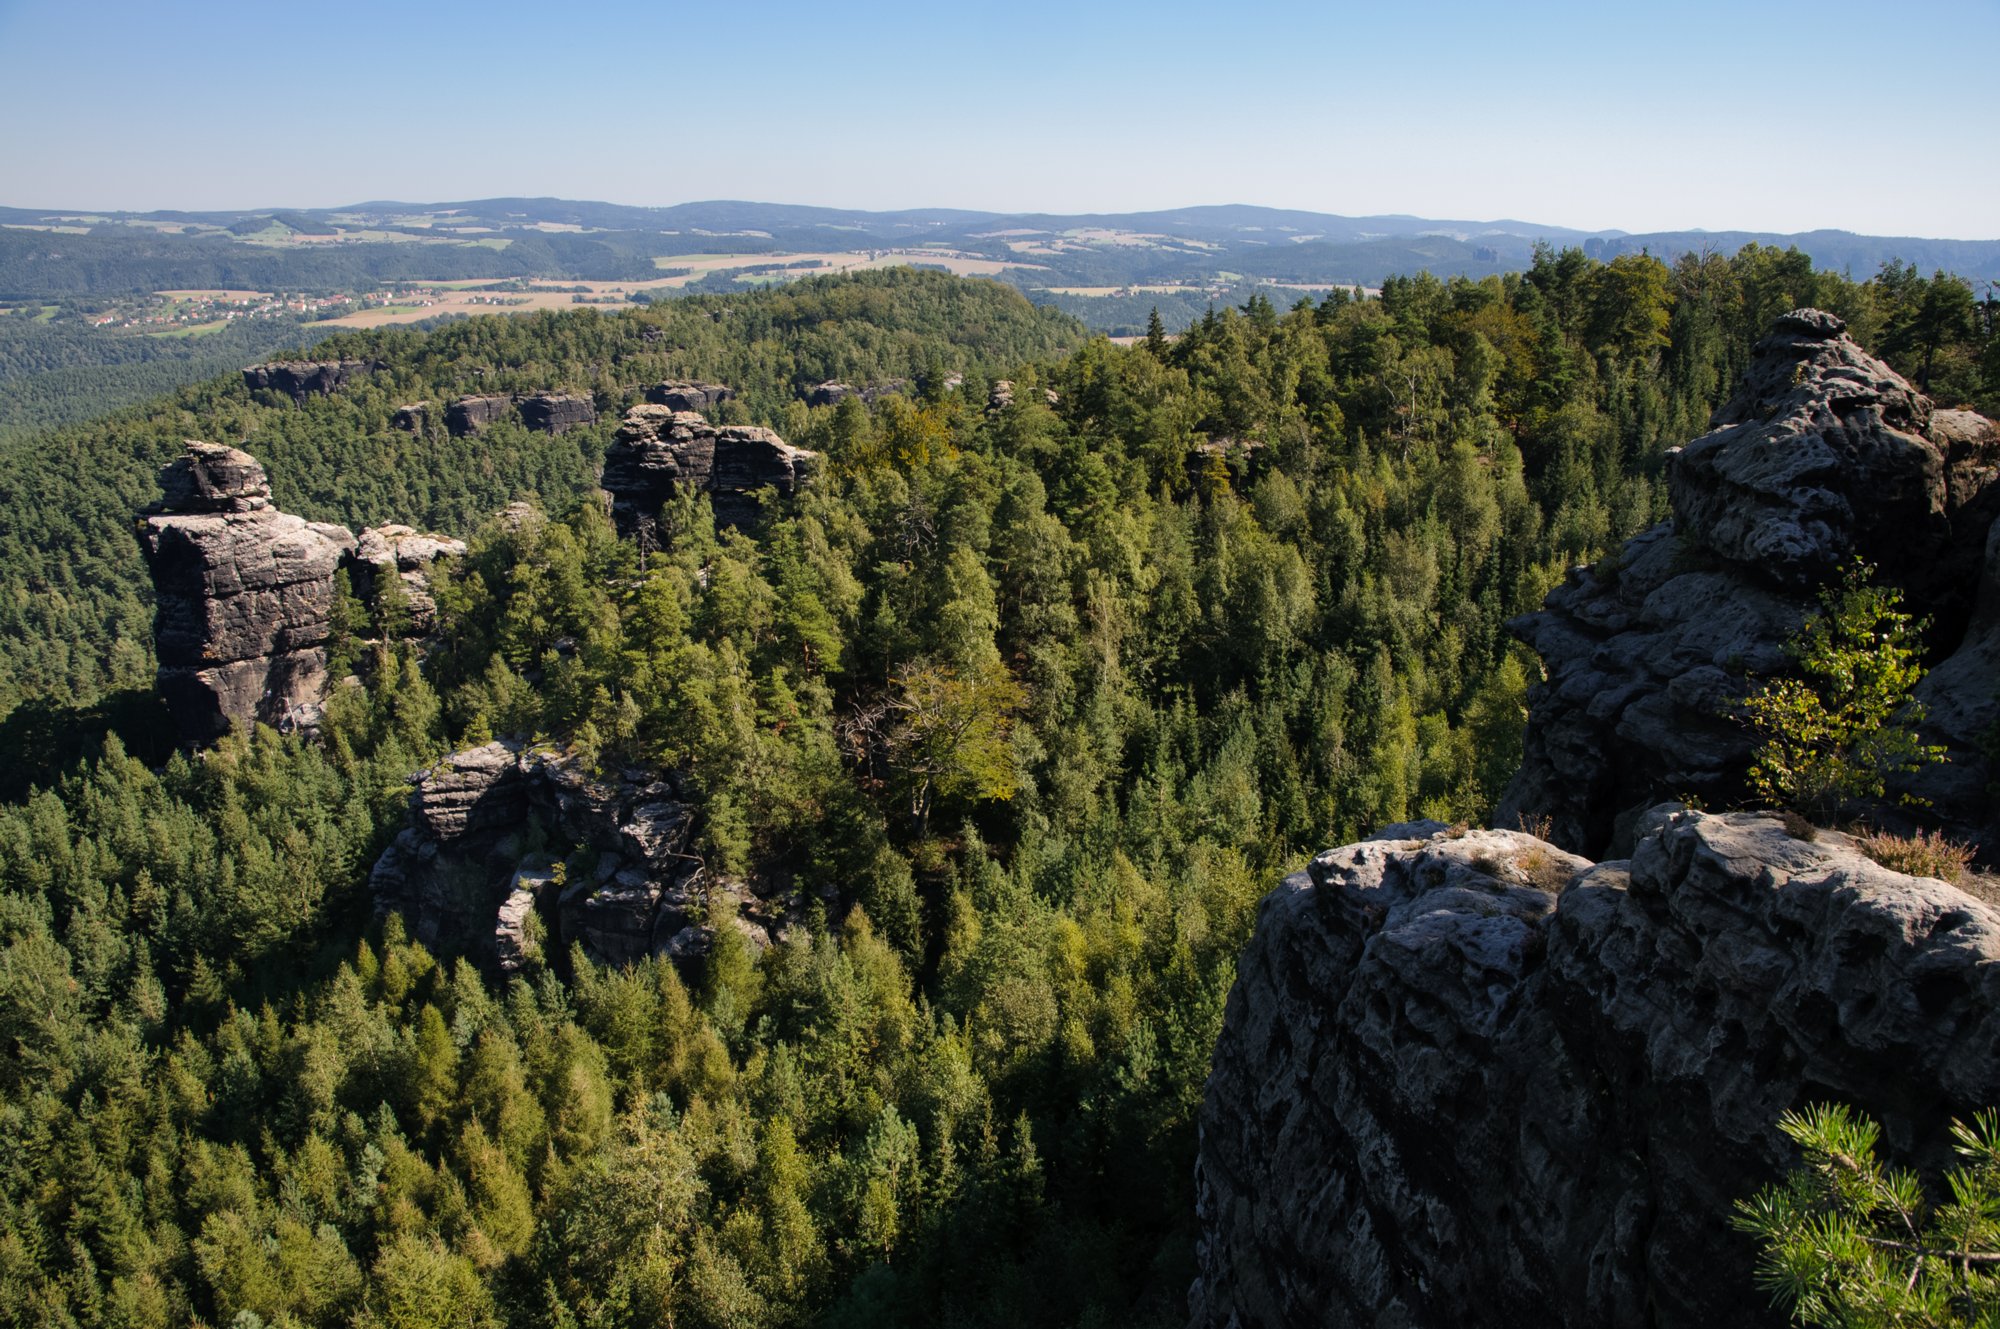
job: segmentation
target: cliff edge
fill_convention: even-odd
[[[1192,1323],[1203,1328],[1300,1325],[1754,1325],[1783,1323],[1752,1279],[1753,1243],[1727,1224],[1733,1202],[1780,1175],[1794,1154],[1775,1126],[1785,1109],[1831,1098],[1877,1116],[1896,1155],[1926,1165],[1948,1159],[1948,1121],[2000,1100],[2000,909],[1944,883],[1878,867],[1838,832],[1797,839],[1774,814],[1702,814],[1668,805],[1649,812],[1630,860],[1590,864],[1524,833],[1407,825],[1322,855],[1265,900],[1231,997],[1202,1112],[1196,1200],[1202,1229]]]

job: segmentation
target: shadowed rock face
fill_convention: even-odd
[[[368,361],[346,359],[330,361],[305,361],[273,362],[247,367],[242,371],[245,387],[254,390],[272,390],[286,394],[302,405],[309,396],[331,394],[377,366]]]
[[[1573,571],[1539,611],[1507,625],[1542,657],[1547,679],[1531,691],[1524,763],[1495,813],[1496,825],[1547,816],[1554,841],[1583,852],[1624,852],[1637,813],[1662,798],[1695,796],[1714,807],[1742,800],[1754,737],[1741,720],[1741,698],[1789,665],[1783,648],[1817,604],[1816,590],[1854,556],[1868,561],[1933,623],[1934,671],[1953,681],[1925,685],[1932,712],[1927,739],[1947,746],[1951,766],[1927,771],[1914,782],[1949,832],[1978,839],[1993,827],[1983,713],[1946,699],[1982,692],[1971,679],[2000,646],[1988,617],[1973,625],[1973,602],[1996,574],[1985,566],[1989,532],[1999,501],[2000,430],[1969,412],[1942,412],[1847,337],[1838,318],[1804,309],[1785,316],[1759,345],[1738,393],[1717,415],[1718,428],[1679,451],[1669,469],[1674,518],[1630,541],[1614,560]]]
[[[623,964],[654,954],[685,960],[705,954],[713,938],[706,921],[709,896],[719,889],[739,901],[738,925],[756,945],[768,944],[780,913],[738,886],[712,882],[691,850],[697,816],[672,777],[635,769],[593,778],[576,759],[507,740],[455,753],[414,780],[410,824],[377,862],[370,880],[379,912],[400,912],[415,937],[434,949],[463,954],[507,973],[535,958],[559,957],[576,941],[597,962]]]
[[[185,455],[165,469],[162,500],[140,516],[138,536],[156,588],[155,645],[159,663],[158,686],[188,740],[204,743],[222,735],[233,722],[264,722],[287,728],[314,724],[324,686],[334,571],[356,541],[345,527],[309,522],[271,507],[266,473],[253,457],[235,448],[190,441]]]
[[[591,398],[569,394],[538,394],[518,397],[517,402],[524,426],[532,430],[559,436],[570,429],[595,423],[596,415]]]
[[[489,425],[506,417],[514,408],[514,398],[506,395],[475,395],[460,398],[448,404],[445,411],[445,419],[448,432],[454,437],[464,437],[476,434]]]
[[[1733,1202],[1779,1176],[1796,1155],[1775,1127],[1783,1111],[1831,1097],[1877,1116],[1895,1155],[1924,1167],[1949,1161],[1948,1120],[2000,1100],[2000,910],[1940,882],[1903,876],[1868,861],[1835,832],[1800,841],[1769,814],[1704,815],[1667,806],[1647,814],[1630,861],[1590,865],[1522,833],[1408,825],[1322,855],[1266,899],[1232,991],[1201,1114],[1197,1189],[1200,1275],[1190,1297],[1195,1326],[1558,1325],[1728,1326],[1782,1323],[1752,1279],[1753,1244],[1726,1223]]]
[[[658,548],[657,515],[679,485],[709,492],[719,525],[746,525],[755,520],[758,508],[751,494],[767,485],[788,497],[803,483],[818,454],[788,444],[772,430],[753,426],[715,426],[699,415],[656,405],[641,405],[628,410],[607,455],[601,484],[612,496],[612,515],[621,535],[638,539],[644,548]]]

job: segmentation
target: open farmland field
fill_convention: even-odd
[[[475,315],[523,313],[539,310],[572,308],[576,303],[569,292],[535,290],[498,292],[463,290],[446,290],[441,288],[419,301],[405,302],[365,309],[324,321],[320,326],[364,328],[416,322],[448,315]]]

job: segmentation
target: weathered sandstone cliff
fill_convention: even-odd
[[[1794,1155],[1775,1127],[1785,1109],[1834,1098],[1881,1119],[1888,1145],[1905,1159],[1933,1165],[1948,1158],[1948,1120],[2000,1101],[2000,909],[1937,881],[1907,877],[1875,865],[1835,832],[1798,840],[1774,814],[1698,814],[1669,805],[1647,814],[1630,861],[1589,864],[1522,833],[1409,825],[1322,855],[1266,899],[1232,993],[1201,1116],[1198,1201],[1202,1230],[1192,1318],[1195,1326],[1568,1325],[1728,1326],[1781,1323],[1752,1279],[1753,1244],[1727,1225],[1733,1202],[1778,1176]]]
[[[1992,832],[1989,694],[1970,679],[1999,653],[2000,576],[1986,552],[1999,498],[2000,428],[1972,413],[1935,411],[1908,383],[1859,348],[1832,315],[1805,309],[1785,316],[1759,345],[1739,392],[1717,415],[1715,430],[1681,449],[1668,468],[1673,516],[1597,566],[1574,569],[1541,610],[1508,625],[1542,657],[1547,680],[1531,691],[1525,760],[1493,819],[1501,826],[1546,816],[1555,842],[1582,852],[1624,852],[1635,815],[1660,799],[1692,796],[1713,807],[1741,801],[1754,738],[1742,719],[1743,696],[1788,665],[1783,649],[1816,604],[1815,589],[1856,556],[1869,562],[1932,622],[1933,667],[1942,678],[1925,689],[1932,713],[1927,738],[1948,748],[1949,763],[1915,782],[1947,828],[1964,837]]]
[[[156,589],[155,637],[159,689],[187,742],[206,744],[236,724],[267,723],[285,730],[316,725],[327,682],[327,642],[331,633],[336,573],[345,565],[360,597],[372,604],[386,574],[399,579],[412,636],[428,632],[436,613],[429,581],[435,559],[465,552],[463,542],[392,525],[365,530],[359,540],[345,527],[308,521],[273,507],[266,472],[254,456],[232,447],[189,440],[185,454],[162,471],[163,497],[139,515],[137,534]]]
[[[232,447],[189,441],[186,454],[164,470],[162,499],[140,516],[138,534],[156,589],[155,646],[159,662],[158,686],[187,739],[203,743],[227,731],[232,721],[259,721],[285,727],[313,723],[324,687],[334,572],[356,540],[345,527],[309,522],[273,508],[264,469],[252,456]]]

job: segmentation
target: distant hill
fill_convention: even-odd
[[[197,286],[329,291],[408,281],[559,279],[640,283],[695,267],[695,290],[727,291],[786,277],[728,260],[735,256],[809,256],[829,269],[907,263],[993,277],[1108,329],[1127,326],[1131,304],[1152,296],[1166,309],[1198,308],[1249,283],[1298,288],[1288,298],[1337,284],[1375,285],[1392,272],[1483,277],[1525,268],[1538,244],[1577,246],[1599,258],[1644,251],[1669,260],[1690,250],[1732,253],[1748,243],[1804,250],[1818,267],[1866,278],[1891,258],[1981,282],[2000,282],[2000,241],[1866,236],[1827,230],[1791,235],[1755,231],[1623,233],[1508,219],[1482,221],[1391,215],[1353,217],[1243,205],[1215,205],[1130,213],[1005,213],[933,208],[882,212],[724,200],[651,207],[546,198],[499,198],[435,203],[378,200],[334,208],[197,212],[99,213],[56,209],[0,208],[0,302],[71,298]]]

